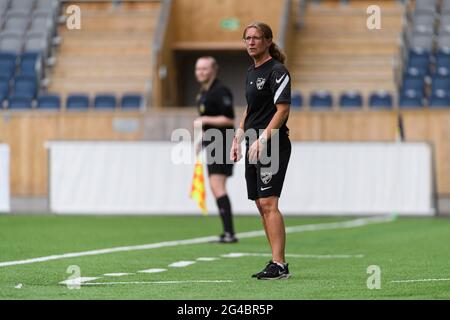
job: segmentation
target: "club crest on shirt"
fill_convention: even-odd
[[[264,78],[258,78],[256,82],[256,85],[258,90],[262,90],[266,81],[266,79]]]
[[[226,106],[231,106],[232,104],[232,100],[229,98],[231,97],[225,96],[223,98],[223,104]]]
[[[272,172],[263,172],[261,169],[261,179],[264,184],[267,184],[271,181],[272,177]]]
[[[202,102],[202,104],[201,105],[200,103],[199,110],[202,115],[205,111],[205,106]]]

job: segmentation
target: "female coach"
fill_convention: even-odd
[[[248,198],[254,201],[262,218],[262,222],[272,251],[272,259],[262,271],[253,275],[258,279],[285,279],[290,277],[288,266],[285,260],[285,228],[283,218],[278,208],[278,202],[281,192],[291,152],[291,144],[289,138],[289,131],[286,125],[289,114],[291,99],[291,86],[290,75],[284,64],[285,56],[273,41],[273,34],[271,29],[266,23],[256,22],[246,27],[243,36],[247,51],[255,63],[247,70],[246,89],[247,106],[235,135],[230,156],[233,161],[239,161],[242,156],[240,144],[242,140],[246,137],[245,175],[247,187]],[[278,170],[274,170],[262,161],[263,154],[268,154],[271,163],[278,163]],[[251,140],[252,134],[248,133],[256,130],[257,136]],[[273,142],[279,143],[275,148]]]

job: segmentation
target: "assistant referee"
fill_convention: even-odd
[[[227,194],[226,186],[227,178],[233,175],[233,163],[227,160],[232,145],[226,143],[226,129],[234,130],[234,120],[233,97],[231,91],[217,79],[218,65],[216,60],[210,56],[206,56],[198,59],[195,66],[195,75],[201,86],[197,99],[198,110],[200,117],[195,120],[194,126],[201,126],[205,137],[210,129],[221,135],[222,142],[214,143],[203,138],[203,147],[206,148],[207,158],[207,166],[210,186],[218,206],[223,227],[223,232],[219,237],[217,242],[222,243],[234,243],[238,241],[235,235],[233,224],[233,215],[230,200]],[[197,153],[201,147],[197,146]],[[218,145],[219,150],[215,150]],[[215,132],[211,132],[213,136]]]
[[[285,260],[285,228],[283,218],[278,208],[278,201],[281,194],[291,152],[291,145],[289,137],[289,131],[286,125],[289,114],[291,99],[291,80],[289,72],[284,65],[285,56],[273,41],[273,34],[270,26],[264,23],[256,22],[246,27],[243,36],[247,51],[255,63],[247,70],[246,91],[247,106],[235,135],[230,156],[232,160],[236,162],[242,157],[240,144],[242,140],[246,137],[245,174],[248,198],[254,201],[262,218],[263,225],[272,251],[272,259],[262,271],[252,275],[258,279],[285,279],[290,277],[288,266]],[[262,160],[262,156],[267,154],[270,160],[269,164]],[[273,169],[273,163],[278,163],[277,169]],[[253,134],[256,130],[256,137],[252,140]]]

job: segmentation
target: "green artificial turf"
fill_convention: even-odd
[[[244,253],[267,254],[271,251],[264,236],[244,238],[235,244],[215,244],[207,243],[180,245],[161,248],[101,254],[26,264],[0,267],[0,299],[154,299],[173,300],[196,299],[259,299],[263,300],[288,299],[450,299],[450,281],[392,282],[399,280],[450,279],[450,219],[436,218],[400,218],[395,221],[352,228],[289,233],[287,237],[287,254],[314,255],[310,257],[287,257],[292,278],[279,281],[262,281],[251,278],[251,274],[261,270],[270,257],[265,256],[221,257],[230,253]],[[21,216],[1,215],[0,220],[0,263],[74,252],[188,239],[220,234],[220,219],[216,216],[205,217],[123,216]],[[66,271],[71,264],[79,266],[82,277],[102,277],[90,283],[104,283],[97,286],[83,286],[72,290],[58,283],[71,276]],[[356,219],[351,217],[329,218],[285,217],[286,226],[317,224]],[[237,216],[234,221],[238,232],[261,230],[261,220],[256,216]],[[381,271],[381,289],[367,289],[367,267],[377,265]],[[193,265],[177,268],[167,266],[178,261],[195,261]],[[146,274],[137,271],[152,268],[165,268],[166,272]],[[107,277],[102,274],[120,272],[133,274],[120,277]],[[185,282],[191,280],[224,280],[232,282]],[[346,258],[328,257],[322,255],[364,255]],[[219,258],[213,261],[197,261],[199,257]],[[149,282],[111,285],[110,282]],[[151,281],[181,281],[177,283],[155,283]],[[22,288],[14,288],[20,283]]]

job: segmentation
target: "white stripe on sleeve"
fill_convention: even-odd
[[[274,104],[276,104],[276,102],[283,91],[289,82],[290,79],[288,75],[287,74],[284,80],[276,92],[274,99]]]

